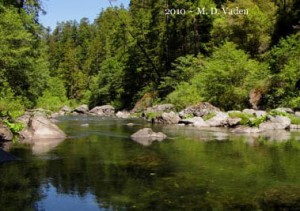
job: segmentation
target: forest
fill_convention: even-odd
[[[8,114],[15,118],[23,113],[26,108],[42,108],[54,111],[65,105],[73,107],[80,104],[87,104],[91,107],[98,105],[110,104],[119,109],[132,109],[137,101],[147,96],[153,104],[164,103],[172,103],[179,109],[200,102],[208,102],[224,110],[240,109],[252,107],[249,101],[249,96],[254,93],[259,96],[257,108],[269,109],[281,106],[300,110],[300,0],[158,0],[131,0],[129,7],[110,7],[104,10],[99,9],[99,15],[93,22],[84,17],[79,22],[73,21],[61,22],[52,31],[40,24],[39,17],[45,13],[42,0],[0,0],[0,107],[1,115]],[[248,10],[248,14],[230,15],[222,13],[205,15],[196,13],[174,14],[166,14],[166,8],[184,11],[195,10],[202,8],[242,8]]]

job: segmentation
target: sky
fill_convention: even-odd
[[[81,18],[86,17],[92,22],[102,10],[110,6],[109,1],[107,0],[43,0],[43,7],[47,14],[45,15],[40,15],[40,21],[45,27],[49,27],[53,30],[56,26],[57,22],[60,22],[70,20],[76,20],[79,22]],[[122,4],[127,8],[129,4],[130,0],[111,0],[111,2],[114,6],[118,6]]]

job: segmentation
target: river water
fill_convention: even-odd
[[[271,210],[279,208],[286,210],[300,210],[300,132],[274,131],[270,134],[251,136],[240,136],[234,135],[225,130],[200,130],[192,127],[176,126],[151,125],[141,120],[123,120],[117,119],[81,116],[61,117],[57,124],[67,133],[68,138],[64,140],[37,142],[33,145],[15,144],[11,147],[10,152],[21,159],[20,161],[0,164],[0,210],[81,210],[204,210]],[[161,131],[167,134],[169,138],[161,142],[155,142],[148,146],[135,142],[129,138],[131,134],[144,127],[152,127],[154,131]],[[134,123],[133,127],[126,124],[130,122]]]

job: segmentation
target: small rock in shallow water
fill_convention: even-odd
[[[167,138],[167,136],[161,132],[155,132],[150,128],[143,128],[145,129],[141,129],[135,133],[131,135],[131,139],[132,139],[137,142],[143,145],[147,146],[151,145],[153,141],[161,141]]]

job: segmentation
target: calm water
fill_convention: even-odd
[[[272,210],[278,208],[285,210],[300,210],[300,132],[289,133],[284,131],[255,137],[243,136],[234,136],[225,130],[211,131],[200,131],[191,127],[155,126],[153,130],[165,132],[170,138],[162,142],[155,142],[149,146],[142,145],[131,140],[129,136],[139,129],[149,125],[141,120],[127,120],[105,119],[90,117],[63,117],[57,124],[71,137],[63,141],[49,142],[37,142],[33,146],[17,144],[11,148],[10,152],[19,157],[23,161],[0,164],[0,210],[106,210]],[[127,126],[127,122],[135,122],[135,126]]]

